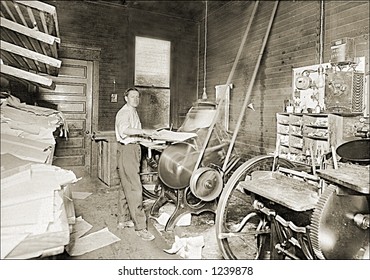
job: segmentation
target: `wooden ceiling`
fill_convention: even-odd
[[[181,1],[174,0],[170,1],[143,1],[121,0],[96,0],[93,2],[98,2],[102,4],[121,6],[129,8],[142,10],[165,15],[179,18],[194,21],[201,21],[205,15],[206,1],[193,1],[195,0]],[[209,11],[212,6],[212,10],[219,8],[230,0],[223,0],[221,1],[207,1],[208,9]]]

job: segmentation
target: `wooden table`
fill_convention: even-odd
[[[318,170],[317,173],[321,178],[331,183],[346,187],[355,191],[359,192],[363,194],[370,194],[370,176],[369,172],[370,172],[369,166],[346,165],[342,165],[338,169],[334,169]]]
[[[314,209],[319,197],[317,187],[314,185],[298,179],[294,179],[276,172],[256,171],[252,175],[252,180],[240,182],[240,186],[253,193],[289,208],[299,212]],[[259,176],[253,176],[258,172]]]

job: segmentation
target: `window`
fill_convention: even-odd
[[[150,128],[169,127],[170,117],[170,57],[171,45],[170,41],[160,40],[137,36],[135,39],[135,77],[134,81],[135,85],[141,92],[141,98],[140,105],[138,109],[143,126]]]

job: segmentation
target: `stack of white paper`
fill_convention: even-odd
[[[28,258],[40,256],[45,251],[49,251],[66,245],[69,241],[69,226],[63,204],[62,186],[72,183],[77,180],[74,173],[45,163],[50,163],[55,142],[53,133],[56,129],[66,125],[64,117],[59,111],[21,103],[19,99],[10,95],[6,100],[1,102],[1,113],[0,117],[1,125],[1,210],[1,258]]]
[[[64,116],[59,111],[41,107],[29,105],[21,103],[19,99],[13,96],[9,96],[1,105],[1,133],[4,134],[45,143],[55,145],[55,141],[53,133],[56,129],[62,127],[68,130]]]
[[[63,230],[60,219],[63,205],[63,200],[59,193],[62,185],[72,183],[77,180],[73,172],[65,170],[55,166],[44,164],[33,163],[19,159],[12,155],[6,154],[1,161],[1,241],[2,247],[1,254],[1,258],[5,258],[22,242],[29,237],[42,236],[39,248],[43,246],[42,242],[45,238],[53,239],[52,235],[48,236],[48,233],[53,233]],[[69,235],[68,231],[67,240],[61,246],[68,244]],[[46,241],[45,246],[49,246]],[[22,174],[25,176],[18,176]]]

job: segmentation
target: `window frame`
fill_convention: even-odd
[[[171,85],[171,81],[173,77],[172,70],[172,61],[173,41],[169,40],[147,36],[139,35],[134,35],[133,38],[134,43],[133,54],[134,58],[133,69],[133,85],[141,91],[143,95],[146,90],[154,89],[157,90],[169,90],[168,109],[166,118],[168,123],[164,125],[170,126],[172,117],[172,100],[171,96],[172,90]],[[146,84],[137,83],[137,38],[141,38],[145,39],[163,41],[168,43],[168,77],[166,78],[168,81],[168,86],[161,86],[150,84],[144,85]]]

